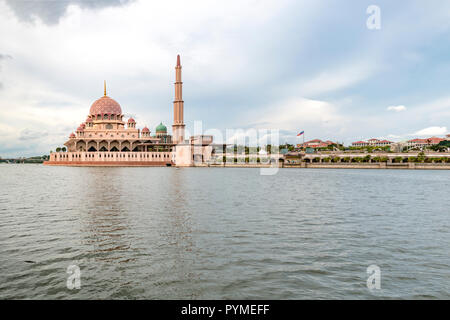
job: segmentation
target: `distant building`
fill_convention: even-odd
[[[361,141],[353,142],[352,145],[354,147],[371,147],[369,146],[378,147],[382,147],[389,146],[394,143],[393,142],[388,140],[384,140],[374,139],[375,138],[365,141]]]
[[[406,144],[409,147],[421,147],[435,145],[439,144],[442,141],[446,140],[446,139],[435,137],[430,137],[432,138],[423,139],[415,138],[417,139],[408,140]]]
[[[323,141],[319,139],[315,139],[306,142],[302,144],[297,144],[298,149],[299,148],[303,147],[308,148],[325,148],[329,146],[330,145],[337,144],[337,143],[327,140],[328,141]]]

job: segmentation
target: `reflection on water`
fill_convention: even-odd
[[[80,199],[89,199],[89,205],[86,209],[82,221],[84,224],[81,229],[81,233],[84,237],[83,241],[92,248],[88,253],[97,261],[104,261],[108,262],[129,260],[126,253],[129,248],[129,244],[126,240],[126,234],[128,227],[127,214],[123,207],[127,205],[116,196],[121,194],[124,184],[120,182],[116,183],[113,179],[122,175],[120,171],[116,173],[109,168],[100,168],[100,170],[95,170],[95,168],[87,168],[85,185],[79,185],[79,189],[75,191],[80,194]],[[114,178],[110,177],[114,174]]]
[[[0,165],[3,186],[0,190],[0,298],[58,299],[62,298],[131,299],[140,298],[244,299],[353,298],[449,298],[450,278],[448,198],[450,171],[433,171],[284,169],[274,176],[260,176],[258,169],[226,168],[80,168],[46,167],[39,165]],[[366,268],[373,263],[381,267],[382,274],[382,290],[371,293],[366,286]],[[67,268],[72,263],[81,268],[81,290],[66,289]]]

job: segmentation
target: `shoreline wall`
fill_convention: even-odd
[[[284,168],[322,168],[345,169],[401,169],[405,170],[422,169],[445,170],[450,170],[450,163],[388,163],[382,162],[380,163],[351,163],[347,164],[339,163],[335,164],[327,163],[307,163],[297,164],[283,165]]]
[[[150,162],[138,161],[46,161],[42,164],[50,166],[67,166],[90,167],[160,167],[173,166],[172,162],[154,161]]]
[[[430,163],[405,163],[397,164],[375,163],[361,163],[357,164],[353,163],[349,164],[332,164],[328,163],[324,164],[315,163],[311,164],[303,163],[298,164],[279,165],[279,168],[301,168],[306,169],[310,168],[315,169],[382,169],[419,170],[450,170],[450,164]],[[171,167],[177,167],[173,162],[152,162],[130,161],[119,162],[113,161],[96,162],[80,161],[46,161],[42,163],[25,163],[26,164],[42,164],[48,166],[66,166],[89,167]],[[272,165],[264,164],[197,164],[190,167],[228,168],[270,168]],[[25,164],[23,163],[16,163],[19,164]]]
[[[397,169],[408,170],[419,169],[428,170],[450,170],[450,163],[384,163],[386,162],[378,163],[347,163],[349,164],[339,163],[334,164],[332,163],[305,163],[304,162],[297,164],[288,164],[284,163],[279,165],[280,168],[306,168],[341,169]],[[267,164],[211,164],[209,165],[201,165],[207,167],[244,168],[267,168],[271,166]]]

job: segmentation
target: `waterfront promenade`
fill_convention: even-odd
[[[213,167],[217,166],[222,167],[266,167],[275,166],[287,168],[328,168],[351,169],[427,169],[446,170],[450,169],[450,153],[442,153],[434,152],[422,153],[418,152],[400,153],[390,153],[386,152],[380,153],[337,152],[328,152],[308,154],[300,152],[291,152],[284,155],[280,154],[256,155],[238,155],[230,153],[222,156],[217,156],[214,161],[204,165]]]

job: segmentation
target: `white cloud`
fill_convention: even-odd
[[[300,129],[306,125],[326,127],[339,125],[344,119],[337,114],[336,106],[328,102],[303,98],[291,98],[293,99],[284,100],[266,107],[265,112],[261,112],[262,116],[253,123],[254,126],[260,128],[276,128],[280,130],[291,130],[295,131]]]
[[[388,134],[387,137],[387,139],[396,139],[396,140],[404,138],[402,137],[404,136],[392,134]]]
[[[281,142],[299,143],[305,139],[307,140],[315,138],[334,140],[341,139],[346,132],[347,128],[351,128],[350,124],[351,120],[340,114],[339,106],[325,101],[308,99],[301,97],[292,97],[292,98],[269,104],[261,109],[259,114],[252,112],[246,117],[241,118],[241,122],[235,124],[247,128],[275,130],[260,136],[260,144],[267,144],[263,140],[270,140],[273,144],[277,144],[273,141],[278,140]],[[305,135],[297,138],[297,133],[302,130],[305,131]]]
[[[302,79],[300,84],[298,84],[300,93],[304,96],[316,95],[328,92],[332,92],[350,87],[370,77],[376,71],[374,64],[369,64],[365,62],[356,62],[352,61],[319,73],[312,77],[307,79]]]
[[[418,131],[411,135],[422,136],[432,136],[445,135],[448,131],[447,132],[447,127],[442,127],[432,126],[434,127],[429,127]]]
[[[401,112],[406,110],[407,108],[403,105],[399,105],[397,106],[391,106],[387,107],[387,110],[390,111]]]

